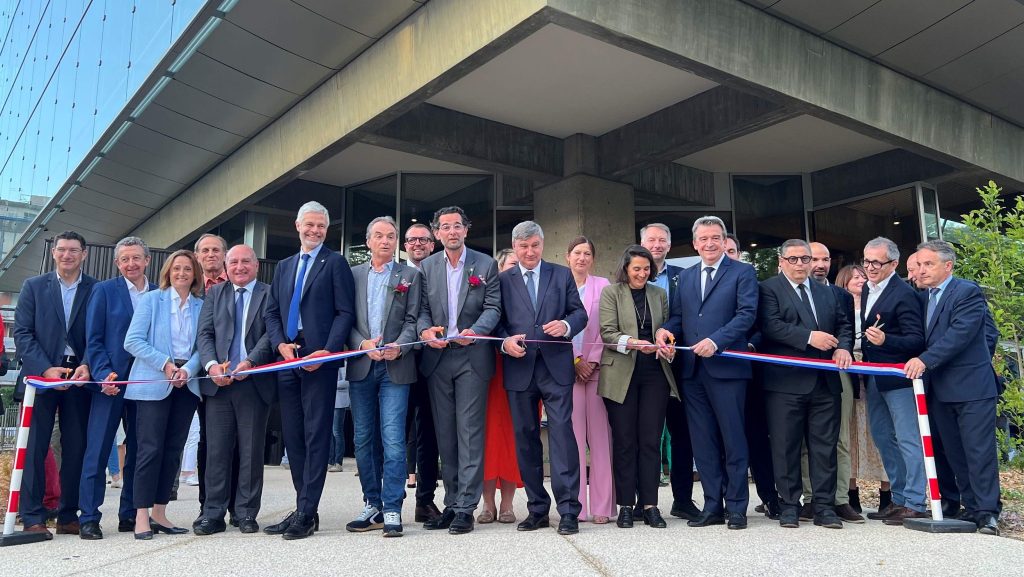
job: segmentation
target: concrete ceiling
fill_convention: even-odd
[[[428,102],[443,107],[561,138],[580,133],[597,136],[716,86],[714,82],[555,25],[548,25],[434,96]]]
[[[712,172],[753,173],[759,172],[774,173],[800,173],[811,172],[840,164],[892,149],[891,145],[813,117],[804,115],[681,158],[676,161],[681,164]]]
[[[482,172],[475,169],[456,164],[362,143],[356,143],[318,166],[302,175],[301,179],[338,186],[346,186],[373,178],[400,171],[411,172]]]
[[[743,0],[748,3],[879,62],[946,91],[1020,125],[1024,125],[1024,3],[1014,0]]]

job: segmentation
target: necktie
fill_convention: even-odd
[[[940,290],[938,287],[929,289],[929,296],[926,314],[926,327],[930,326],[933,315],[937,305],[937,296]]]
[[[242,338],[244,318],[244,295],[247,290],[243,287],[235,290],[237,294],[234,305],[234,330],[229,349],[229,354],[230,368],[234,368],[241,362]]]
[[[311,255],[302,253],[300,266],[296,275],[296,281],[289,307],[287,329],[286,337],[290,340],[294,340],[298,333],[299,314],[300,316],[299,306],[301,299],[304,278],[306,273],[308,261]]]
[[[535,312],[536,312],[537,308],[537,299],[536,288],[534,287],[533,280],[534,271],[526,271],[525,275],[526,281],[526,285],[529,296]]]
[[[705,284],[702,297],[702,301],[706,299],[710,290],[712,283],[712,275],[714,268],[709,266],[704,268],[706,276]]]
[[[814,311],[810,303],[809,296],[807,293],[806,285],[802,284],[798,284],[798,288],[800,295],[801,300],[807,311],[811,314],[811,318],[814,319],[815,325],[817,325],[816,315],[814,315]]]

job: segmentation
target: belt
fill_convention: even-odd
[[[188,361],[188,359],[174,359],[173,362],[175,366],[175,367],[180,368],[184,366]]]
[[[60,366],[66,368],[77,368],[80,364],[77,356],[71,355],[63,355],[60,360]]]

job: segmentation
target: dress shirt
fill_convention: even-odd
[[[249,315],[249,309],[254,288],[257,281],[254,279],[246,285],[242,286],[232,284],[231,297],[231,310],[235,311],[235,301],[238,295],[237,290],[244,287],[243,300],[243,315],[242,330],[240,346],[241,350],[240,357],[243,361],[247,358],[248,354],[247,348],[245,342],[245,338],[247,331],[247,324],[245,321]],[[215,360],[211,360],[206,364],[205,369],[208,373],[210,367],[215,364],[220,364]]]
[[[323,245],[322,243],[307,253],[301,250],[300,249],[300,254],[309,254],[310,257],[306,264],[306,268],[302,286],[296,286],[295,289],[301,291],[304,287],[310,276],[311,270]],[[297,320],[297,330],[302,331],[303,327],[301,313]],[[302,266],[301,256],[297,261],[296,270],[296,277],[298,273]],[[297,283],[297,279],[293,279],[293,282]]]
[[[463,278],[463,272],[465,265],[467,252],[465,247],[463,247],[456,265],[453,267],[447,254],[444,255],[447,278],[448,318],[447,337],[458,336],[459,332],[457,328],[458,306],[459,295]]]
[[[651,279],[648,282],[666,291],[666,293],[670,293],[669,279],[668,272],[668,267],[667,263],[663,263],[661,270]]]
[[[940,289],[935,294],[936,310],[946,289],[950,283],[954,275],[950,275],[936,288]]]
[[[171,324],[171,349],[172,357],[167,361],[172,362],[176,359],[188,359],[192,356],[195,334],[195,319],[192,319],[191,308],[191,302],[195,297],[189,294],[183,306],[180,295],[176,291],[172,291]]]
[[[82,275],[80,271],[77,278],[74,282],[67,284],[58,274],[57,277],[60,285],[65,323],[65,334],[70,330],[70,317],[74,301],[77,291],[82,279]],[[75,353],[68,343],[66,345],[64,355],[74,357]]]
[[[704,269],[709,266],[713,269],[711,272],[711,281],[715,278],[720,267],[724,260],[727,256],[723,252],[723,254],[716,263],[710,265],[703,262],[703,260],[698,264],[700,272],[700,295],[697,296],[702,299],[706,291],[707,275],[706,271]]]
[[[529,270],[533,272],[531,284],[533,284],[534,294],[536,294],[538,300],[537,305],[538,309],[541,305],[541,297],[539,290],[539,285],[541,269],[540,261],[535,269],[528,269],[523,266],[521,262],[517,265],[524,279],[524,283],[525,285],[526,274]],[[569,335],[571,332],[571,327],[567,321],[561,320],[565,328],[565,335]]]
[[[142,290],[138,289],[133,283],[126,278],[122,277],[125,280],[132,305],[133,310],[137,308],[138,302],[142,295],[149,290],[149,283],[148,278],[144,276],[142,283]]]
[[[801,292],[798,287],[802,285],[805,289],[807,296],[808,302],[812,311],[813,316],[816,323],[818,318],[810,284],[810,276],[801,283],[796,283],[783,274],[795,292],[798,300],[802,301]],[[809,334],[808,341],[808,345],[811,341],[811,336]]]
[[[581,354],[585,330],[582,330],[574,336],[572,340],[573,342],[573,346],[577,356]],[[586,284],[584,284],[577,287],[581,302],[585,302]]]
[[[209,291],[211,287],[224,282],[228,282],[228,278],[225,271],[222,271],[218,276],[214,277],[206,277],[205,272],[203,277],[204,283],[204,292]]]
[[[383,331],[383,319],[385,299],[388,283],[394,262],[389,260],[378,273],[371,264],[368,271],[367,292],[367,312],[368,326],[370,333],[370,339],[373,340],[381,336]]]
[[[865,314],[870,314],[873,310],[874,304],[886,287],[888,283],[896,274],[895,269],[892,273],[876,285],[870,281],[867,281],[866,284],[869,288],[868,298],[865,304]]]

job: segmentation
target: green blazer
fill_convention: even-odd
[[[601,295],[599,314],[601,336],[604,343],[616,346],[623,335],[635,338],[639,331],[634,305],[628,283],[615,283],[605,288]],[[621,404],[626,396],[634,368],[638,351],[628,350],[624,353],[619,352],[616,347],[606,346],[602,352],[598,391],[600,396]],[[665,290],[648,283],[646,295],[653,325],[652,334],[656,332],[666,321],[668,316],[668,297]],[[669,384],[671,396],[678,399],[679,395],[669,362],[661,358],[660,362]]]

